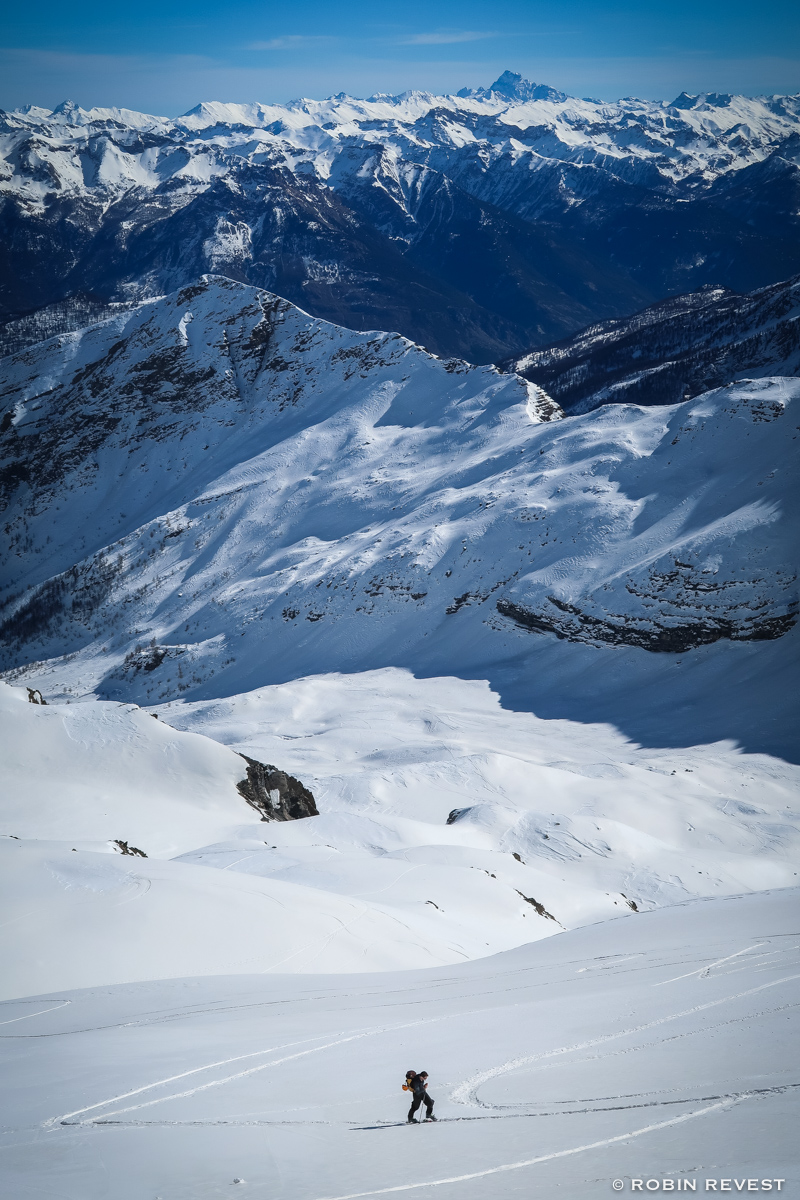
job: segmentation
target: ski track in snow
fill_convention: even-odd
[[[437,1124],[532,1119],[624,1111],[726,1100],[737,1101],[743,1098],[742,1093],[654,1100],[631,1104],[604,1104],[599,1108],[600,1101],[585,1102],[596,1106],[579,1108],[562,1108],[535,1112],[513,1113],[491,1113],[437,1118]],[[221,1118],[174,1120],[115,1120],[101,1117],[94,1120],[92,1125],[129,1128],[153,1128],[223,1126],[264,1127],[282,1126],[303,1127],[310,1125],[343,1126],[354,1132],[374,1131],[405,1126],[409,1122],[382,1122],[366,1126],[350,1121],[314,1120],[227,1119]],[[771,1087],[750,1089],[747,1095],[753,1097],[782,1094],[800,1087],[800,1083],[788,1083]],[[608,1101],[627,1097],[606,1097]],[[564,1104],[576,1102],[564,1100]]]
[[[712,968],[713,968],[758,948],[767,943],[757,943],[756,945],[746,947],[726,957],[716,960],[695,971],[663,981],[660,981],[653,986],[662,986],[683,979],[689,978],[695,975],[701,978],[707,978]]]
[[[419,973],[304,981],[294,976],[152,981],[143,986],[92,989],[28,1002],[37,1024],[88,1029],[82,1041],[0,1043],[11,1071],[4,1110],[3,1194],[60,1196],[65,1200],[102,1200],[113,1172],[115,1200],[226,1196],[234,1178],[245,1179],[253,1195],[282,1200],[365,1200],[409,1192],[505,1199],[554,1184],[566,1196],[599,1200],[613,1179],[727,1167],[724,1174],[755,1176],[764,1161],[791,1186],[795,1102],[800,1084],[787,1052],[798,1026],[800,969],[786,963],[798,936],[792,932],[800,888],[680,906],[580,929],[481,961]],[[424,1064],[430,1068],[442,1106],[439,1134],[406,1134],[397,1068]],[[727,973],[745,971],[747,987],[731,993]],[[666,993],[652,987],[677,969],[682,976]],[[787,955],[776,955],[771,939],[784,933]],[[267,1024],[271,1045],[253,1052]],[[15,1007],[0,1012],[13,1020],[25,1010]],[[201,989],[187,1005],[187,986]],[[147,1020],[111,1022],[125,1014]]]
[[[215,1080],[191,1089],[113,1111],[105,1116],[114,1116],[173,1100],[182,1099],[280,1065],[339,1045],[384,1033],[413,1027],[441,1019],[452,1019],[448,1018],[429,1018],[397,1025],[374,1028],[331,1041],[319,1046],[274,1060],[221,1079]],[[43,1123],[43,1128],[49,1128],[57,1124],[94,1124],[95,1118],[85,1122],[74,1122],[72,1118],[163,1085],[200,1072],[262,1054],[271,1053],[284,1047],[275,1048],[223,1060],[145,1085],[132,1091],[58,1117],[51,1118]]]
[[[377,1027],[328,1042],[186,1090],[106,1113],[101,1117],[77,1122],[73,1118],[189,1076],[234,1062],[288,1048],[291,1044],[221,1060],[177,1074],[83,1108],[46,1120],[41,1127],[48,1128],[57,1125],[111,1124],[109,1118],[175,1100],[183,1099],[300,1058],[330,1049],[335,1046],[369,1037],[452,1018],[428,1018],[399,1025]],[[449,1095],[452,1102],[490,1109],[504,1108],[477,1100],[477,1089],[482,1083],[526,1065],[586,1049],[641,1032],[800,978],[800,975],[792,975],[639,1025],[594,1039],[515,1059],[483,1072],[462,1083]],[[168,1121],[163,1124],[178,1124],[182,1122]]]
[[[38,1010],[36,1012],[24,1014],[20,1016],[6,1020],[0,1021],[0,1026],[16,1023],[16,1022],[31,1019],[37,1016],[50,1014],[65,1006],[71,1004],[71,1001],[66,999],[56,1004],[52,1007]]]
[[[324,1197],[319,1200],[358,1200],[365,1197],[440,1186],[462,1182],[532,1166],[596,1149],[602,1148],[653,1132],[681,1124],[714,1111],[726,1110],[750,1098],[753,1093],[746,1093],[733,1099],[722,1101],[666,1121],[653,1124],[616,1136],[517,1162],[503,1164],[480,1171],[439,1179],[380,1188],[337,1196]]]
[[[791,975],[745,991],[711,1001],[617,1032],[582,1042],[514,1059],[478,1074],[460,1084],[450,1095],[452,1102],[486,1108],[495,1107],[477,1100],[477,1089],[487,1081],[532,1063],[600,1045],[674,1021],[762,991],[800,978],[800,975]]]

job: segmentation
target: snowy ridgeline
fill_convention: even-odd
[[[0,461],[11,536],[3,552],[2,665],[17,680],[64,699],[88,694],[146,704],[235,694],[305,675],[403,665],[420,674],[488,678],[506,702],[546,716],[612,721],[632,737],[657,745],[737,739],[748,748],[788,754],[796,736],[797,581],[797,431],[791,413],[800,382],[788,378],[744,381],[668,408],[611,406],[567,420],[543,392],[518,376],[432,356],[396,334],[358,334],[313,318],[272,294],[214,276],[79,334],[60,337],[3,361],[4,393]]]
[[[800,1184],[796,1148],[798,981],[800,954],[796,890],[695,903],[583,928],[479,962],[424,971],[323,978],[245,975],[98,988],[0,1004],[4,1191],[10,1197],[39,1196],[64,1200],[193,1200],[234,1194],[276,1200],[351,1200],[395,1192],[422,1200],[517,1200],[521,1196],[562,1196],[571,1200],[607,1200],[619,1180],[623,1193],[736,1191],[794,1197]],[[427,1071],[439,1125],[406,1128],[407,1095],[399,1087],[408,1068]]]
[[[525,196],[524,173],[546,170],[551,163],[562,164],[562,190],[577,204],[595,179],[577,183],[583,166],[647,188],[657,180],[707,182],[762,161],[785,143],[788,159],[800,125],[800,96],[679,96],[672,104],[629,98],[610,103],[570,97],[545,87],[537,88],[507,74],[513,84],[452,97],[421,92],[375,96],[366,100],[340,95],[320,101],[304,99],[284,105],[203,103],[176,120],[115,108],[85,110],[68,102],[52,111],[39,107],[2,113],[2,153],[8,165],[1,192],[40,202],[55,193],[112,193],[137,188],[201,188],[245,164],[282,166],[296,173],[311,171],[321,180],[336,186],[357,186],[357,176],[380,179],[390,196],[413,207],[414,193],[424,185],[424,168],[441,171],[498,204],[509,203],[527,218],[556,198]]]
[[[590,726],[504,711],[484,683],[447,679],[421,681],[398,669],[300,680],[225,700],[160,706],[157,718],[127,703],[29,704],[26,690],[0,685],[0,758],[4,765],[0,884],[6,921],[0,933],[4,997],[157,978],[249,973],[388,971],[463,962],[622,914],[637,922],[646,910],[687,900],[797,884],[800,867],[799,769],[763,755],[742,755],[726,744],[671,751],[640,750],[607,726]],[[291,771],[313,789],[321,815],[300,820],[264,823],[237,790],[247,765],[233,750]],[[122,844],[149,857],[119,854]]]

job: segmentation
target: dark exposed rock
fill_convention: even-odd
[[[683,653],[694,647],[711,644],[725,638],[734,641],[756,641],[777,639],[789,631],[797,621],[798,605],[794,601],[787,612],[771,617],[763,616],[746,624],[717,616],[688,623],[668,626],[621,617],[615,620],[600,618],[551,596],[546,598],[556,611],[534,610],[505,598],[497,602],[498,612],[531,631],[555,634],[559,639],[575,642],[636,646],[652,652]]]
[[[556,918],[545,909],[544,905],[533,898],[525,896],[523,893],[517,890],[517,894],[524,900],[533,907],[540,916],[558,923]]]
[[[260,813],[263,821],[286,821],[319,815],[312,793],[297,779],[269,764],[263,764],[245,755],[241,755],[247,764],[247,777],[237,783],[237,789],[250,806]]]
[[[468,807],[469,808],[455,809],[450,812],[447,818],[446,823],[447,825],[451,825],[464,818],[472,809]]]
[[[140,849],[129,845],[127,841],[115,839],[112,844],[117,847],[120,853],[124,855],[147,858],[146,853]]]
[[[27,687],[28,701],[31,703],[39,705],[47,705],[40,690]]]

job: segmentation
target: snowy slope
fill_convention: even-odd
[[[800,373],[800,276],[742,296],[721,288],[710,287],[654,305],[629,318],[590,327],[571,339],[513,360],[507,366],[545,388],[569,414],[584,413],[606,403],[668,404],[678,402],[734,381],[775,375],[796,376]]]
[[[120,840],[142,850],[149,856],[170,857],[192,849],[205,839],[217,839],[251,826],[252,835],[263,837],[261,817],[237,791],[236,784],[246,778],[246,762],[210,738],[176,731],[134,705],[102,702],[88,705],[42,705],[29,703],[26,690],[0,684],[0,755],[3,765],[2,835],[26,839],[46,839],[84,850],[113,852]]]
[[[360,100],[343,95],[282,105],[203,103],[176,121],[113,109],[82,110],[73,105],[0,114],[0,202],[4,232],[0,278],[0,313],[8,321],[72,297],[121,302],[170,292],[211,270],[271,289],[321,316],[355,328],[396,329],[442,354],[492,362],[566,336],[594,321],[624,316],[654,301],[710,283],[746,292],[800,270],[797,241],[799,97],[680,96],[672,104],[626,99],[607,104],[565,96],[507,74],[490,88],[457,97],[415,92]],[[36,336],[24,319],[15,329],[19,340]]]
[[[315,320],[270,295],[214,278],[126,316],[5,360],[4,473],[11,537],[5,557],[4,665],[51,695],[94,694],[143,703],[237,693],[302,675],[404,664],[419,673],[489,678],[517,703],[546,715],[609,719],[624,727],[664,700],[671,724],[680,693],[697,742],[731,736],[785,754],[792,741],[793,700],[775,694],[775,683],[796,659],[795,429],[790,408],[798,381],[766,379],[722,389],[666,410],[614,405],[565,421],[544,394],[518,377],[433,358],[397,336],[354,334]],[[713,727],[713,715],[730,701],[730,724]],[[686,669],[705,681],[688,688]]]
[[[479,962],[437,970],[357,977],[188,979],[63,993],[3,1004],[0,1011],[4,1088],[2,1179],[8,1196],[58,1196],[64,1200],[209,1199],[234,1194],[282,1200],[343,1200],[387,1194],[479,1200],[536,1195],[592,1200],[612,1194],[613,1179],[630,1195],[634,1181],[693,1183],[697,1194],[706,1193],[706,1180],[729,1181],[723,1190],[762,1190],[765,1178],[790,1197],[800,1184],[795,1132],[798,947],[796,889],[734,899],[696,903],[582,929]],[[403,1126],[408,1100],[399,1085],[407,1068],[426,1069],[441,1124],[418,1131]]]
[[[414,969],[477,958],[623,913],[629,916],[688,899],[795,884],[800,866],[799,769],[763,755],[743,755],[726,744],[668,751],[643,751],[606,726],[589,726],[504,711],[485,685],[455,679],[416,681],[407,672],[385,670],[295,681],[226,700],[161,706],[158,722],[136,706],[101,703],[30,705],[24,690],[0,685],[2,798],[0,802],[3,993],[7,998],[50,989],[210,974]],[[312,786],[321,815],[298,821],[263,823],[232,786],[243,774],[243,761],[219,742],[261,761],[277,762]],[[146,859],[116,855],[120,838],[148,853]]]
[[[211,972],[394,969],[475,958],[601,918],[687,898],[792,884],[797,866],[797,770],[761,754],[742,756],[735,746],[792,756],[797,638],[791,405],[797,381],[759,380],[662,410],[617,406],[567,420],[543,392],[517,376],[435,358],[395,334],[356,334],[311,318],[276,296],[212,277],[185,291],[5,360],[4,482],[9,503],[3,622],[6,679],[43,689],[47,707],[8,697],[5,903],[16,915],[4,954],[14,995],[89,978],[94,983]],[[320,817],[264,827],[235,790],[242,761],[205,738],[186,741],[165,722],[295,773],[318,795]],[[117,838],[135,844],[158,861],[110,858]],[[152,705],[160,720],[130,709],[131,702]]]

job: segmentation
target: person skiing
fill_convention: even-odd
[[[433,1114],[434,1100],[426,1094],[428,1073],[424,1071],[420,1072],[408,1071],[406,1075],[406,1082],[403,1086],[404,1090],[412,1091],[413,1097],[412,1103],[407,1116],[407,1123],[417,1123],[414,1115],[424,1102],[426,1110],[425,1120],[430,1121],[438,1120]]]

